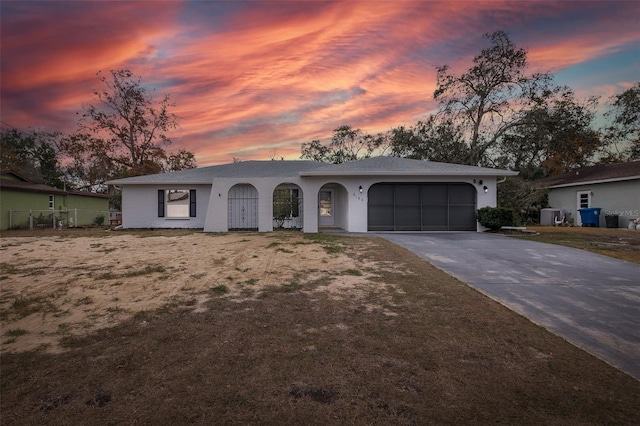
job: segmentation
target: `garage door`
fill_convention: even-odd
[[[368,193],[368,231],[476,231],[476,189],[472,185],[463,183],[380,183],[372,186]]]

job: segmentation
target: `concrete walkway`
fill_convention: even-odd
[[[403,246],[455,277],[588,352],[640,380],[640,265],[614,259],[577,249],[516,239],[496,234],[462,232],[458,233],[380,233],[375,235]]]

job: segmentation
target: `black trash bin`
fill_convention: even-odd
[[[605,218],[606,228],[618,228],[619,224],[619,216],[617,215],[605,215]]]

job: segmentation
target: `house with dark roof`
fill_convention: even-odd
[[[29,228],[39,225],[50,228],[54,226],[81,226],[95,224],[98,217],[102,216],[105,221],[109,213],[109,195],[80,191],[64,190],[33,182],[19,173],[9,170],[1,170],[0,175],[0,230],[19,228]]]
[[[122,188],[122,227],[127,228],[201,228],[208,232],[226,232],[232,230],[252,230],[267,232],[277,228],[294,228],[313,233],[323,228],[337,228],[350,232],[385,231],[477,231],[482,230],[476,219],[477,208],[496,205],[497,179],[518,174],[507,170],[387,157],[375,157],[341,164],[332,164],[310,161],[250,161],[114,180],[107,183]]]
[[[640,218],[640,160],[631,162],[614,164],[602,164],[578,169],[558,175],[543,179],[539,182],[549,189],[549,203],[552,208],[564,210],[565,214],[574,219],[577,225],[583,224],[578,210],[582,208],[601,208],[600,226],[605,226],[604,215],[619,215],[618,226],[626,228],[630,220]]]

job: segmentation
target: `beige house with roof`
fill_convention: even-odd
[[[518,174],[505,170],[387,157],[375,157],[342,164],[330,164],[311,161],[250,161],[108,181],[122,189],[122,227],[127,228],[200,228],[207,232],[226,232],[232,230],[251,230],[266,232],[279,228],[293,228],[312,233],[325,228],[335,228],[351,232],[402,231],[482,231],[476,219],[477,208],[495,206],[497,179]]]

